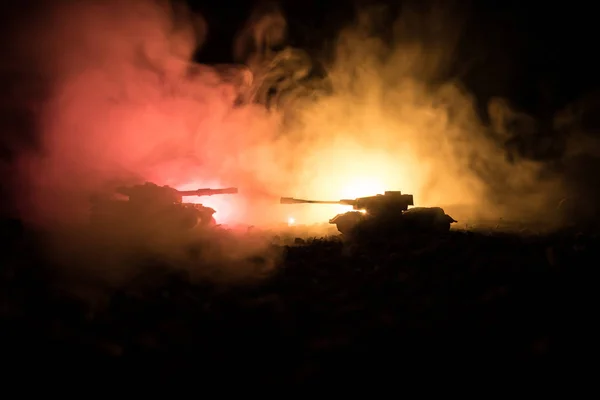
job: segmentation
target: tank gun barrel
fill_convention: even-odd
[[[353,206],[356,201],[354,200],[349,200],[345,199],[337,201],[310,200],[291,198],[293,197],[280,197],[280,204],[327,204],[346,205]]]
[[[176,192],[181,196],[208,196],[224,194],[238,194],[238,188],[232,187],[228,188],[213,189],[207,188],[198,189],[194,190],[178,191]]]

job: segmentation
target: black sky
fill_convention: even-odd
[[[600,64],[594,51],[596,18],[593,3],[575,2],[564,3],[511,1],[462,1],[457,5],[468,17],[463,25],[464,33],[457,52],[456,67],[466,84],[478,97],[505,96],[529,112],[541,116],[550,114],[576,99],[594,91],[600,82],[598,71]],[[291,40],[293,44],[306,49],[315,50],[332,40],[338,30],[352,20],[354,9],[351,1],[332,0],[326,1],[311,0],[305,1],[284,0],[280,2],[288,19]],[[208,21],[210,28],[208,41],[198,54],[198,60],[206,63],[231,61],[231,41],[252,10],[253,2],[204,2],[188,0],[192,8],[203,13]],[[395,9],[402,8],[398,1],[383,1]]]
[[[471,91],[483,99],[494,95],[507,97],[528,111],[539,115],[548,114],[579,97],[596,90],[599,85],[600,58],[595,55],[597,18],[594,3],[580,0],[567,2],[548,2],[507,0],[503,1],[449,0],[440,3],[464,12],[468,17],[463,25],[463,36],[457,53],[456,68]],[[314,51],[320,50],[333,39],[341,27],[351,22],[354,10],[353,3],[370,3],[364,0],[280,0],[289,24],[289,35],[292,45]],[[255,1],[234,1],[230,0],[210,1],[186,0],[192,9],[202,13],[209,25],[209,37],[197,55],[198,62],[223,63],[232,61],[232,41],[254,7]],[[41,5],[53,4],[52,0],[23,0],[4,5],[0,17],[0,34],[4,42],[10,43],[11,32]],[[386,3],[393,9],[401,9],[403,1],[381,0],[377,3]],[[5,60],[10,54],[3,50]],[[413,4],[426,2],[413,0]],[[465,73],[464,64],[469,66]]]

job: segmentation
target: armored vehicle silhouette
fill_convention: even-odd
[[[183,202],[183,197],[196,196],[207,196],[239,193],[237,188],[212,189],[208,188],[184,191],[177,190],[168,186],[159,186],[149,181],[144,184],[117,188],[115,195],[107,197],[96,197],[92,199],[91,218],[92,223],[99,225],[148,230],[188,230],[198,226],[207,226],[216,225],[213,215],[217,212],[212,208],[197,204]]]
[[[349,235],[361,232],[374,232],[378,231],[389,233],[403,231],[437,232],[449,230],[451,223],[458,222],[445,213],[441,207],[408,207],[414,205],[413,195],[403,194],[399,191],[387,191],[383,194],[353,199],[344,199],[337,201],[329,201],[307,200],[284,197],[280,200],[280,204],[334,204],[351,206],[354,210],[337,215],[329,220],[329,223],[334,224],[343,235]]]

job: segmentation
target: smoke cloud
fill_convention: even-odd
[[[43,15],[21,29],[16,41],[20,58],[46,82],[47,97],[37,112],[39,148],[22,154],[18,162],[19,198],[23,217],[42,224],[86,219],[89,195],[125,183],[149,181],[182,189],[228,186],[239,186],[240,195],[209,198],[202,202],[217,209],[217,221],[254,224],[282,222],[292,217],[299,223],[323,222],[344,208],[332,206],[279,206],[278,196],[309,197],[328,200],[371,195],[392,189],[414,194],[416,205],[459,207],[462,214],[454,217],[518,218],[542,216],[554,208],[563,193],[563,181],[542,163],[507,157],[505,143],[514,136],[514,120],[523,122],[518,129],[526,130],[528,118],[513,111],[503,100],[494,100],[489,107],[492,126],[483,125],[476,111],[473,97],[460,83],[445,76],[462,31],[457,15],[437,7],[426,12],[405,8],[390,29],[383,32],[385,9],[359,11],[356,23],[341,31],[326,64],[327,76],[315,76],[315,61],[303,51],[285,46],[286,17],[276,8],[261,9],[251,16],[232,48],[241,65],[215,66],[193,64],[192,56],[211,29],[201,17],[165,1],[137,0],[129,2],[88,0],[53,4]]]
[[[262,187],[281,178],[276,173],[278,117],[269,114],[259,106],[234,107],[235,102],[248,78],[247,69],[233,66],[224,70],[190,63],[192,54],[203,41],[207,27],[202,19],[167,2],[136,1],[129,3],[84,1],[56,6],[40,21],[21,35],[21,41],[30,46],[29,58],[41,67],[43,75],[49,78],[50,96],[40,112],[41,150],[22,157],[20,171],[22,180],[28,183],[26,193],[22,193],[21,203],[31,219],[36,222],[83,218],[89,194],[99,190],[106,190],[116,183],[137,182],[147,180],[178,187],[231,186]],[[240,213],[244,211],[243,204],[237,204]]]
[[[493,99],[489,106],[491,126],[485,126],[475,108],[475,99],[458,80],[450,79],[448,74],[461,34],[461,21],[457,13],[438,8],[427,10],[405,7],[393,24],[387,24],[388,8],[367,8],[359,12],[356,23],[340,32],[336,42],[333,60],[328,66],[328,82],[331,94],[319,96],[317,101],[293,102],[299,90],[291,90],[287,100],[284,95],[281,108],[296,115],[296,123],[291,130],[293,137],[300,138],[301,155],[294,176],[299,177],[290,194],[305,197],[339,199],[370,195],[388,190],[399,190],[414,194],[416,205],[448,207],[458,219],[504,218],[533,220],[547,217],[548,210],[555,208],[561,192],[561,181],[556,175],[544,176],[545,164],[521,158],[510,160],[507,155],[505,143],[517,134],[513,122],[532,119],[513,110],[505,100]],[[343,208],[334,206],[316,209],[299,206],[293,211],[296,219],[324,220]],[[303,87],[314,87],[314,80]]]

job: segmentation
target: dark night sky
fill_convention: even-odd
[[[521,2],[512,0],[499,2],[468,1],[460,2],[460,6],[468,15],[456,61],[458,69],[469,60],[476,60],[464,76],[463,81],[482,99],[495,95],[506,96],[528,111],[538,115],[550,114],[578,97],[594,91],[600,81],[597,72],[600,64],[593,50],[595,43],[595,15],[592,3],[570,2],[566,7],[564,3]],[[351,20],[353,13],[351,1],[336,0],[322,1],[317,0],[303,1],[288,0],[281,2],[289,20],[290,38],[295,45],[315,50],[328,40],[332,39],[341,26]],[[210,62],[225,61],[231,57],[231,40],[252,9],[252,2],[240,2],[236,7],[230,2],[218,2],[219,8],[212,2],[189,1],[191,6],[205,15],[210,25],[210,35],[207,42],[197,56],[200,61]],[[392,7],[398,8],[397,2],[386,0]]]
[[[558,2],[482,1],[464,0],[453,2],[468,15],[456,60],[456,70],[465,70],[460,66],[472,61],[470,68],[462,75],[465,83],[481,100],[493,95],[506,96],[525,109],[536,114],[550,113],[576,98],[594,90],[600,82],[598,71],[600,64],[594,52],[596,19],[595,6],[592,2],[572,1],[568,3]],[[351,0],[281,0],[288,19],[290,39],[293,45],[315,51],[332,39],[342,26],[352,20],[353,6]],[[254,5],[254,1],[208,1],[186,0],[193,9],[203,14],[209,25],[209,38],[198,54],[198,61],[211,63],[231,61],[232,40],[248,17]],[[40,3],[52,3],[52,0],[23,0],[4,9],[0,29],[5,41],[9,41],[11,29],[30,14]],[[398,1],[384,0],[377,3],[386,3],[397,9],[401,7]],[[369,1],[357,0],[363,4]],[[451,4],[450,0],[441,4]],[[543,101],[543,91],[547,93]]]

